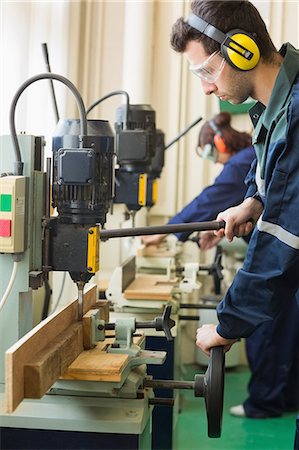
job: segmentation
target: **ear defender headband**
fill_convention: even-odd
[[[220,154],[221,153],[232,153],[226,145],[221,132],[217,126],[214,120],[210,120],[209,123],[209,124],[215,133],[214,140],[215,147],[216,147]]]
[[[243,30],[237,29],[232,30],[226,33],[224,33],[195,14],[191,13],[187,20],[187,22],[190,26],[208,37],[221,44],[221,54],[230,65],[235,68],[242,71],[248,71],[256,67],[260,59],[260,51],[255,41],[251,35]]]

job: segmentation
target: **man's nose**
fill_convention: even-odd
[[[202,79],[201,78],[201,82],[202,88],[203,90],[205,95],[210,95],[218,89],[214,83],[210,83]]]

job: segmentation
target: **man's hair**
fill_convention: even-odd
[[[223,32],[226,33],[234,29],[240,29],[252,35],[256,42],[260,50],[261,56],[265,61],[271,61],[276,49],[269,35],[264,22],[255,6],[247,0],[238,1],[224,0],[194,0],[191,5],[192,12],[197,15]],[[181,17],[173,26],[170,41],[172,48],[176,51],[181,53],[185,51],[189,41],[196,41],[201,42],[207,54],[211,54],[220,49],[220,44],[193,28]]]

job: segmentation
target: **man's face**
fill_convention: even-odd
[[[223,63],[223,58],[219,54],[211,59],[211,55],[207,54],[201,42],[191,41],[187,45],[186,50],[184,54],[192,67],[199,67],[198,74],[200,78],[203,90],[206,95],[209,95],[213,93],[222,100],[229,101],[230,103],[237,104],[244,102],[252,93],[252,78],[249,72],[241,72],[231,67],[227,62]],[[205,77],[205,70],[201,71],[202,63],[207,70],[208,73],[210,68],[216,73],[216,80],[209,76]],[[194,73],[197,72],[195,68]],[[209,61],[206,60],[210,57]]]

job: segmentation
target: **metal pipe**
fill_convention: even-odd
[[[195,382],[191,381],[166,380],[146,379],[145,379],[142,386],[147,387],[165,389],[190,389],[194,390],[195,384]]]
[[[202,303],[197,304],[181,303],[180,304],[180,309],[215,309],[218,303],[212,304],[200,304]]]
[[[199,321],[200,317],[201,316],[191,316],[183,315],[179,315],[179,319],[181,320],[190,321]]]
[[[218,230],[225,227],[225,221],[210,221],[208,222],[197,222],[178,224],[172,224],[161,226],[141,227],[122,229],[102,230],[100,234],[100,239],[103,241],[112,238],[119,237],[138,236],[160,234],[167,234],[180,232],[197,231]]]
[[[152,398],[148,400],[149,405],[160,406],[166,406],[173,407],[174,405],[174,399],[170,398],[162,398],[154,397],[156,398]]]
[[[156,328],[156,322],[154,321],[143,321],[145,322],[139,321],[141,322],[136,322],[135,325],[136,329],[145,328]]]
[[[45,191],[46,197],[45,205],[46,213],[46,217],[49,218],[50,216],[50,210],[51,204],[50,206],[51,200],[51,196],[50,192],[51,188],[51,158],[47,158],[46,161],[46,187]]]

